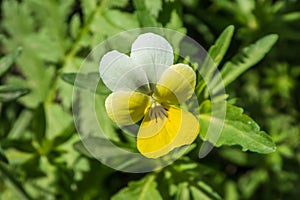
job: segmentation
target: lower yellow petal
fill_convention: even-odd
[[[152,158],[157,158],[165,155],[173,149],[184,145],[191,144],[196,138],[199,132],[199,123],[195,117],[191,113],[175,107],[169,106],[167,112],[167,117],[162,118],[152,119],[147,114],[144,119],[139,130],[137,137],[137,147],[141,154],[147,157]]]
[[[144,115],[146,110],[150,105],[150,97],[144,94],[138,92],[128,91],[116,91],[118,92],[114,92],[108,96],[105,102],[106,109],[109,117],[115,122],[120,125],[130,125],[135,123],[142,119]]]
[[[166,70],[165,70],[160,79],[156,85],[156,88],[154,92],[154,96],[158,101],[162,102],[166,102],[171,104],[175,104],[182,103],[191,97],[194,91],[195,86],[196,82],[196,77],[195,73],[191,67],[187,65],[183,64],[177,64],[171,66]]]

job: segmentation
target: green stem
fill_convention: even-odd
[[[57,78],[55,79],[51,89],[50,91],[46,102],[52,102],[54,98],[55,99],[58,81],[59,80],[63,70],[65,66],[67,66],[75,56],[78,51],[80,46],[80,42],[86,33],[88,33],[91,24],[94,18],[97,13],[101,13],[105,5],[106,0],[102,0],[101,2],[87,18],[87,19],[84,25],[81,29],[76,38],[70,49],[67,51],[65,55],[65,59],[63,61],[62,67],[58,72]]]
[[[63,65],[63,66],[71,60],[73,59],[73,58],[76,54],[78,50],[80,43],[80,42],[85,34],[89,31],[90,26],[94,18],[97,13],[101,14],[103,9],[105,6],[106,0],[102,0],[101,2],[88,17],[84,25],[78,34],[71,48],[70,49],[66,54],[65,59]]]
[[[89,27],[94,18],[96,13],[97,13],[99,8],[96,8],[88,17],[85,24],[84,25],[77,36],[73,44],[70,49],[66,54],[64,62],[66,62],[63,64],[65,64],[72,59],[76,54],[78,50],[80,43],[81,40],[84,35],[89,31]]]
[[[30,196],[25,190],[22,186],[21,183],[16,180],[10,172],[6,169],[5,165],[1,162],[0,163],[0,170],[5,177],[6,175],[6,177],[14,186],[17,190],[24,198],[28,200],[32,200],[33,198],[30,197]]]

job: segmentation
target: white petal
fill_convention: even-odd
[[[150,83],[157,83],[163,71],[173,64],[174,57],[173,52],[172,46],[168,42],[166,39],[159,35],[151,33],[146,33],[139,36],[134,42],[131,49],[131,54],[130,56],[138,66],[142,67],[145,71]]]
[[[145,73],[141,68],[134,64],[131,58],[126,55],[114,50],[109,52],[102,57],[99,68],[100,76],[105,84],[109,89],[113,91],[122,90],[136,90],[141,87],[143,87],[143,92],[148,92],[150,91],[149,87],[149,83],[147,77]]]

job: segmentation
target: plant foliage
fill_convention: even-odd
[[[300,137],[300,95],[299,29],[300,20],[300,1],[215,0],[211,1],[197,0],[121,0],[117,1],[109,0],[1,0],[0,5],[0,142],[0,199],[140,199],[206,199],[210,200],[261,199],[299,199]],[[92,132],[96,130],[96,123],[84,120],[89,113],[82,113],[81,127],[75,127],[72,115],[72,93],[74,85],[89,94],[93,89],[90,80],[99,80],[98,73],[81,74],[77,72],[88,53],[98,44],[120,32],[141,27],[162,27],[172,29],[191,36],[206,48],[213,62],[206,60],[205,73],[207,77],[197,76],[196,94],[200,105],[200,136],[185,155],[172,164],[160,170],[143,174],[128,174],[111,169],[98,161],[86,150],[75,128],[81,128]],[[211,65],[218,67],[226,86],[227,112],[223,129],[214,149],[206,158],[199,159],[198,155],[199,149],[205,138],[206,131],[210,123],[219,123],[218,118],[212,119],[210,98],[204,79],[211,79],[216,92],[220,86],[218,80],[213,78],[215,72]],[[104,128],[108,138],[117,145],[136,152],[135,140],[125,135],[108,119],[103,118]],[[105,115],[104,102],[106,97],[110,92],[100,80],[95,94],[99,116]],[[130,161],[120,155],[116,161],[125,167]],[[92,140],[94,147],[106,144],[101,140]],[[94,106],[80,104],[77,106]]]

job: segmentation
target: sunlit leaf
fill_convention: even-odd
[[[106,1],[105,4],[106,7],[116,7],[120,8],[124,7],[128,4],[129,0],[119,0],[117,1]]]
[[[213,61],[215,66],[217,67],[220,63],[225,55],[231,42],[234,30],[234,26],[232,25],[230,25],[223,31],[215,42],[215,44],[210,47],[208,53],[211,58]]]
[[[27,109],[24,109],[23,111],[19,113],[18,117],[14,122],[14,123],[11,128],[7,136],[8,139],[11,140],[23,138],[21,137],[24,136],[24,131],[28,126],[31,122],[32,118],[32,111]]]
[[[74,128],[73,120],[69,112],[66,112],[61,105],[56,103],[51,103],[53,104],[49,104],[45,105],[46,128],[46,134],[47,138],[51,139],[56,138],[59,140],[63,140],[65,137],[69,138],[71,136],[68,136],[76,131],[71,132]],[[65,120],[60,120],[63,119]]]
[[[183,26],[183,22],[182,22],[181,18],[175,9],[171,12],[171,16],[169,21],[166,25],[165,27],[171,29],[184,33],[186,32],[186,28]],[[174,44],[173,41],[172,44]]]
[[[184,200],[189,200],[190,198],[190,194],[188,186],[188,183],[186,182],[182,182],[184,183],[180,183],[178,186],[176,196],[175,200],[176,199],[177,200],[186,199]]]
[[[138,23],[135,15],[129,14],[125,12],[121,12],[117,10],[108,10],[108,11],[103,13],[104,20],[105,18],[108,23],[109,23],[116,29],[123,30],[136,28],[138,27]],[[120,20],[121,19],[123,20]]]
[[[238,200],[239,194],[237,190],[237,186],[236,186],[235,182],[231,181],[227,181],[227,184],[226,182],[225,188],[226,194],[224,199],[227,200]]]
[[[150,175],[138,181],[132,182],[130,182],[128,187],[120,191],[115,195],[112,198],[112,200],[122,200],[126,199],[139,200],[151,200],[153,199],[158,200],[162,200],[162,198],[157,189],[156,190],[157,184],[152,174],[152,176]]]
[[[151,15],[155,16],[153,17],[158,17],[159,12],[162,10],[162,0],[153,0],[149,1],[144,1],[145,3],[145,5],[148,9]]]
[[[214,73],[221,62],[227,51],[231,42],[234,30],[234,26],[230,25],[232,26],[229,26],[223,31],[215,42],[210,48],[208,52],[208,56],[209,56],[205,61],[203,65],[200,69],[200,74],[199,73],[198,75],[199,83],[197,84],[196,93],[199,95],[206,85],[205,81],[203,80],[211,80]],[[200,77],[200,75],[201,74],[205,75],[204,79]]]
[[[232,105],[227,105],[226,117],[224,125],[220,136],[217,142],[216,146],[218,147],[224,145],[240,145],[245,152],[247,150],[260,153],[270,153],[275,151],[276,147],[270,136],[263,131],[261,131],[259,126],[255,121],[245,114],[243,114],[243,109]],[[210,104],[208,100],[201,105],[200,118],[201,129],[200,133],[203,139],[210,124],[215,125],[221,126],[223,121],[221,119],[210,117]]]
[[[153,11],[150,11],[145,2],[146,1],[134,0],[133,2],[135,7],[136,11],[135,11],[139,20],[140,24],[144,27],[153,27],[158,26],[159,23],[156,20],[155,16],[152,15]]]

